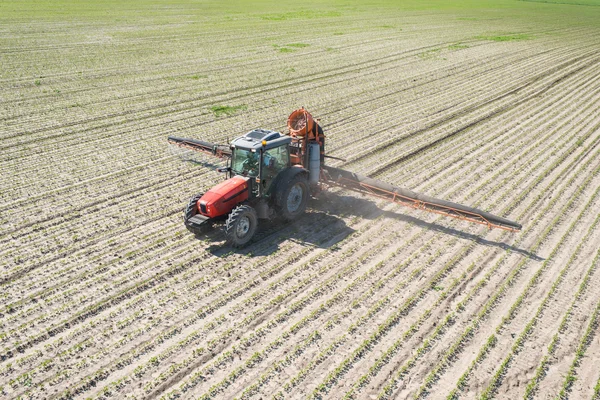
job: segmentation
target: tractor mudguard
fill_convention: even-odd
[[[292,166],[280,172],[271,185],[268,195],[272,196],[274,203],[278,206],[282,206],[283,202],[282,197],[286,189],[290,182],[300,174],[304,174],[306,179],[308,179],[308,170],[298,166]]]

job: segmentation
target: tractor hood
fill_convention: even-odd
[[[248,199],[249,195],[249,177],[235,176],[217,185],[204,194],[198,201],[197,206],[199,212],[204,215],[213,218],[225,215],[231,211],[236,206],[240,203]]]

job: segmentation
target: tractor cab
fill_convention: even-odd
[[[279,173],[290,166],[289,145],[292,139],[288,136],[282,136],[279,132],[261,129],[256,129],[234,140],[231,145],[232,154],[231,159],[230,170],[231,176],[241,176],[251,178],[256,184],[252,185],[255,197],[264,197],[270,195],[270,190],[273,182]]]

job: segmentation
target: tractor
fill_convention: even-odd
[[[308,111],[303,108],[293,111],[288,120],[288,135],[266,129],[255,129],[235,139],[228,145],[219,145],[199,140],[169,136],[169,143],[228,159],[227,166],[216,169],[221,173],[225,173],[227,179],[207,191],[193,196],[185,208],[183,217],[186,228],[197,235],[209,232],[216,220],[225,220],[224,230],[228,243],[235,247],[242,247],[248,244],[256,232],[260,220],[267,220],[279,217],[287,221],[293,221],[304,213],[309,198],[332,186],[338,186],[415,208],[485,225],[489,228],[498,228],[516,232],[522,228],[520,224],[477,209],[420,194],[338,168],[326,166],[324,162],[325,158],[340,159],[325,154],[325,136],[321,127]]]

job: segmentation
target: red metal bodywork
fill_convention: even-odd
[[[211,218],[219,217],[228,213],[236,206],[240,203],[248,199],[249,195],[249,186],[248,182],[249,178],[239,176],[235,176],[217,185],[204,194],[198,201],[197,206],[198,212]]]

